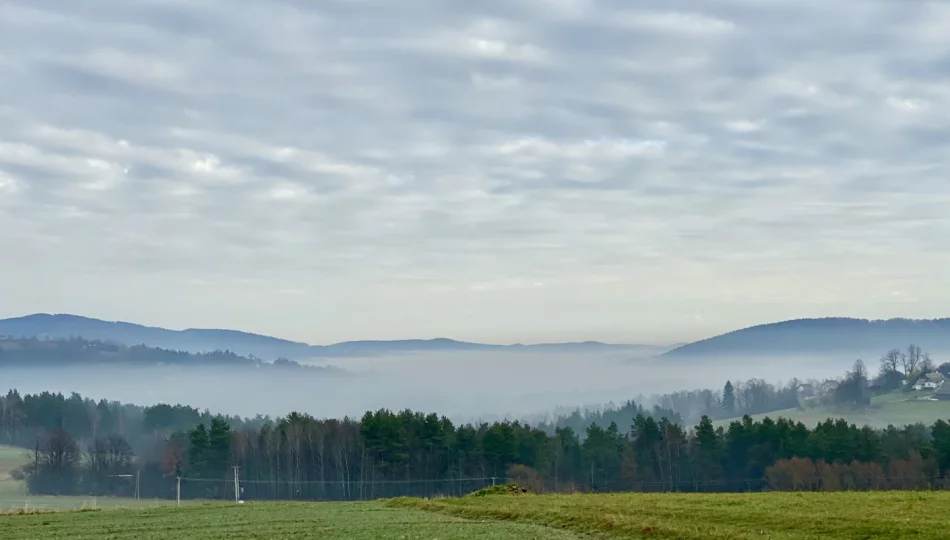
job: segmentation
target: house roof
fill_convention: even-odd
[[[935,395],[946,396],[950,396],[950,384],[943,384],[935,391]]]
[[[943,375],[939,373],[933,372],[935,373],[928,373],[925,377],[932,382],[942,382],[944,379]]]

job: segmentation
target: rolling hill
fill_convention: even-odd
[[[242,356],[252,355],[264,359],[274,359],[278,357],[294,358],[309,355],[310,345],[261,335],[229,330],[205,329],[188,329],[179,331],[124,322],[113,322],[66,314],[35,314],[22,317],[0,320],[0,335],[12,337],[31,337],[53,339],[64,339],[79,337],[89,340],[108,342],[127,346],[144,345],[157,348],[193,352],[211,352],[217,350],[227,350]]]
[[[732,358],[765,357],[817,356],[827,355],[874,360],[890,349],[903,348],[912,343],[934,353],[950,352],[950,319],[916,320],[907,319],[869,320],[846,318],[826,318],[822,319],[802,319],[755,326],[688,344],[669,351],[661,356],[667,359],[728,357]]]
[[[495,345],[465,342],[442,338],[425,340],[421,339],[383,341],[379,340],[352,341],[326,345],[314,345],[240,331],[216,329],[196,329],[174,330],[125,322],[114,322],[67,314],[36,314],[0,320],[0,336],[57,339],[77,337],[129,346],[144,345],[150,347],[199,353],[217,351],[230,351],[242,356],[252,356],[267,360],[273,360],[281,357],[295,360],[324,357],[351,357],[420,352],[508,351],[512,352],[531,351],[548,353],[617,351],[639,356],[653,356],[669,349],[645,345],[616,345],[597,342],[557,343],[530,345]]]
[[[66,339],[47,339],[2,337],[0,341],[0,368],[62,368],[79,366],[126,367],[150,367],[165,366],[230,368],[275,369],[306,369],[311,372],[330,373],[340,372],[335,368],[302,366],[294,361],[284,360],[271,363],[238,355],[229,351],[192,352],[151,347],[140,345],[130,346],[75,337]]]

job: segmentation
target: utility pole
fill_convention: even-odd
[[[176,490],[176,506],[180,508],[181,477],[179,476],[177,477]]]
[[[234,465],[234,491],[235,503],[239,503],[240,492],[239,489],[239,467]]]
[[[136,477],[135,484],[135,498],[137,501],[140,497],[140,469],[137,469],[135,479]]]

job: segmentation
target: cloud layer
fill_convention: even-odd
[[[164,325],[235,327],[316,342],[369,338],[448,336],[497,342],[596,339],[663,343],[689,339],[756,322],[802,316],[945,316],[950,296],[950,193],[947,146],[950,135],[950,7],[944,2],[781,0],[582,1],[260,0],[92,0],[85,2],[7,0],[0,4],[0,300],[0,316],[57,310]]]

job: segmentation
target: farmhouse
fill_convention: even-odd
[[[912,388],[917,391],[924,390],[935,389],[939,388],[943,385],[945,378],[939,373],[928,373],[917,380]]]
[[[799,385],[798,389],[798,393],[799,397],[805,400],[812,400],[817,397],[818,393],[815,387],[812,384],[804,383]]]
[[[928,373],[925,377],[931,382],[935,383],[939,385],[945,381],[945,377],[941,374],[937,372]]]

